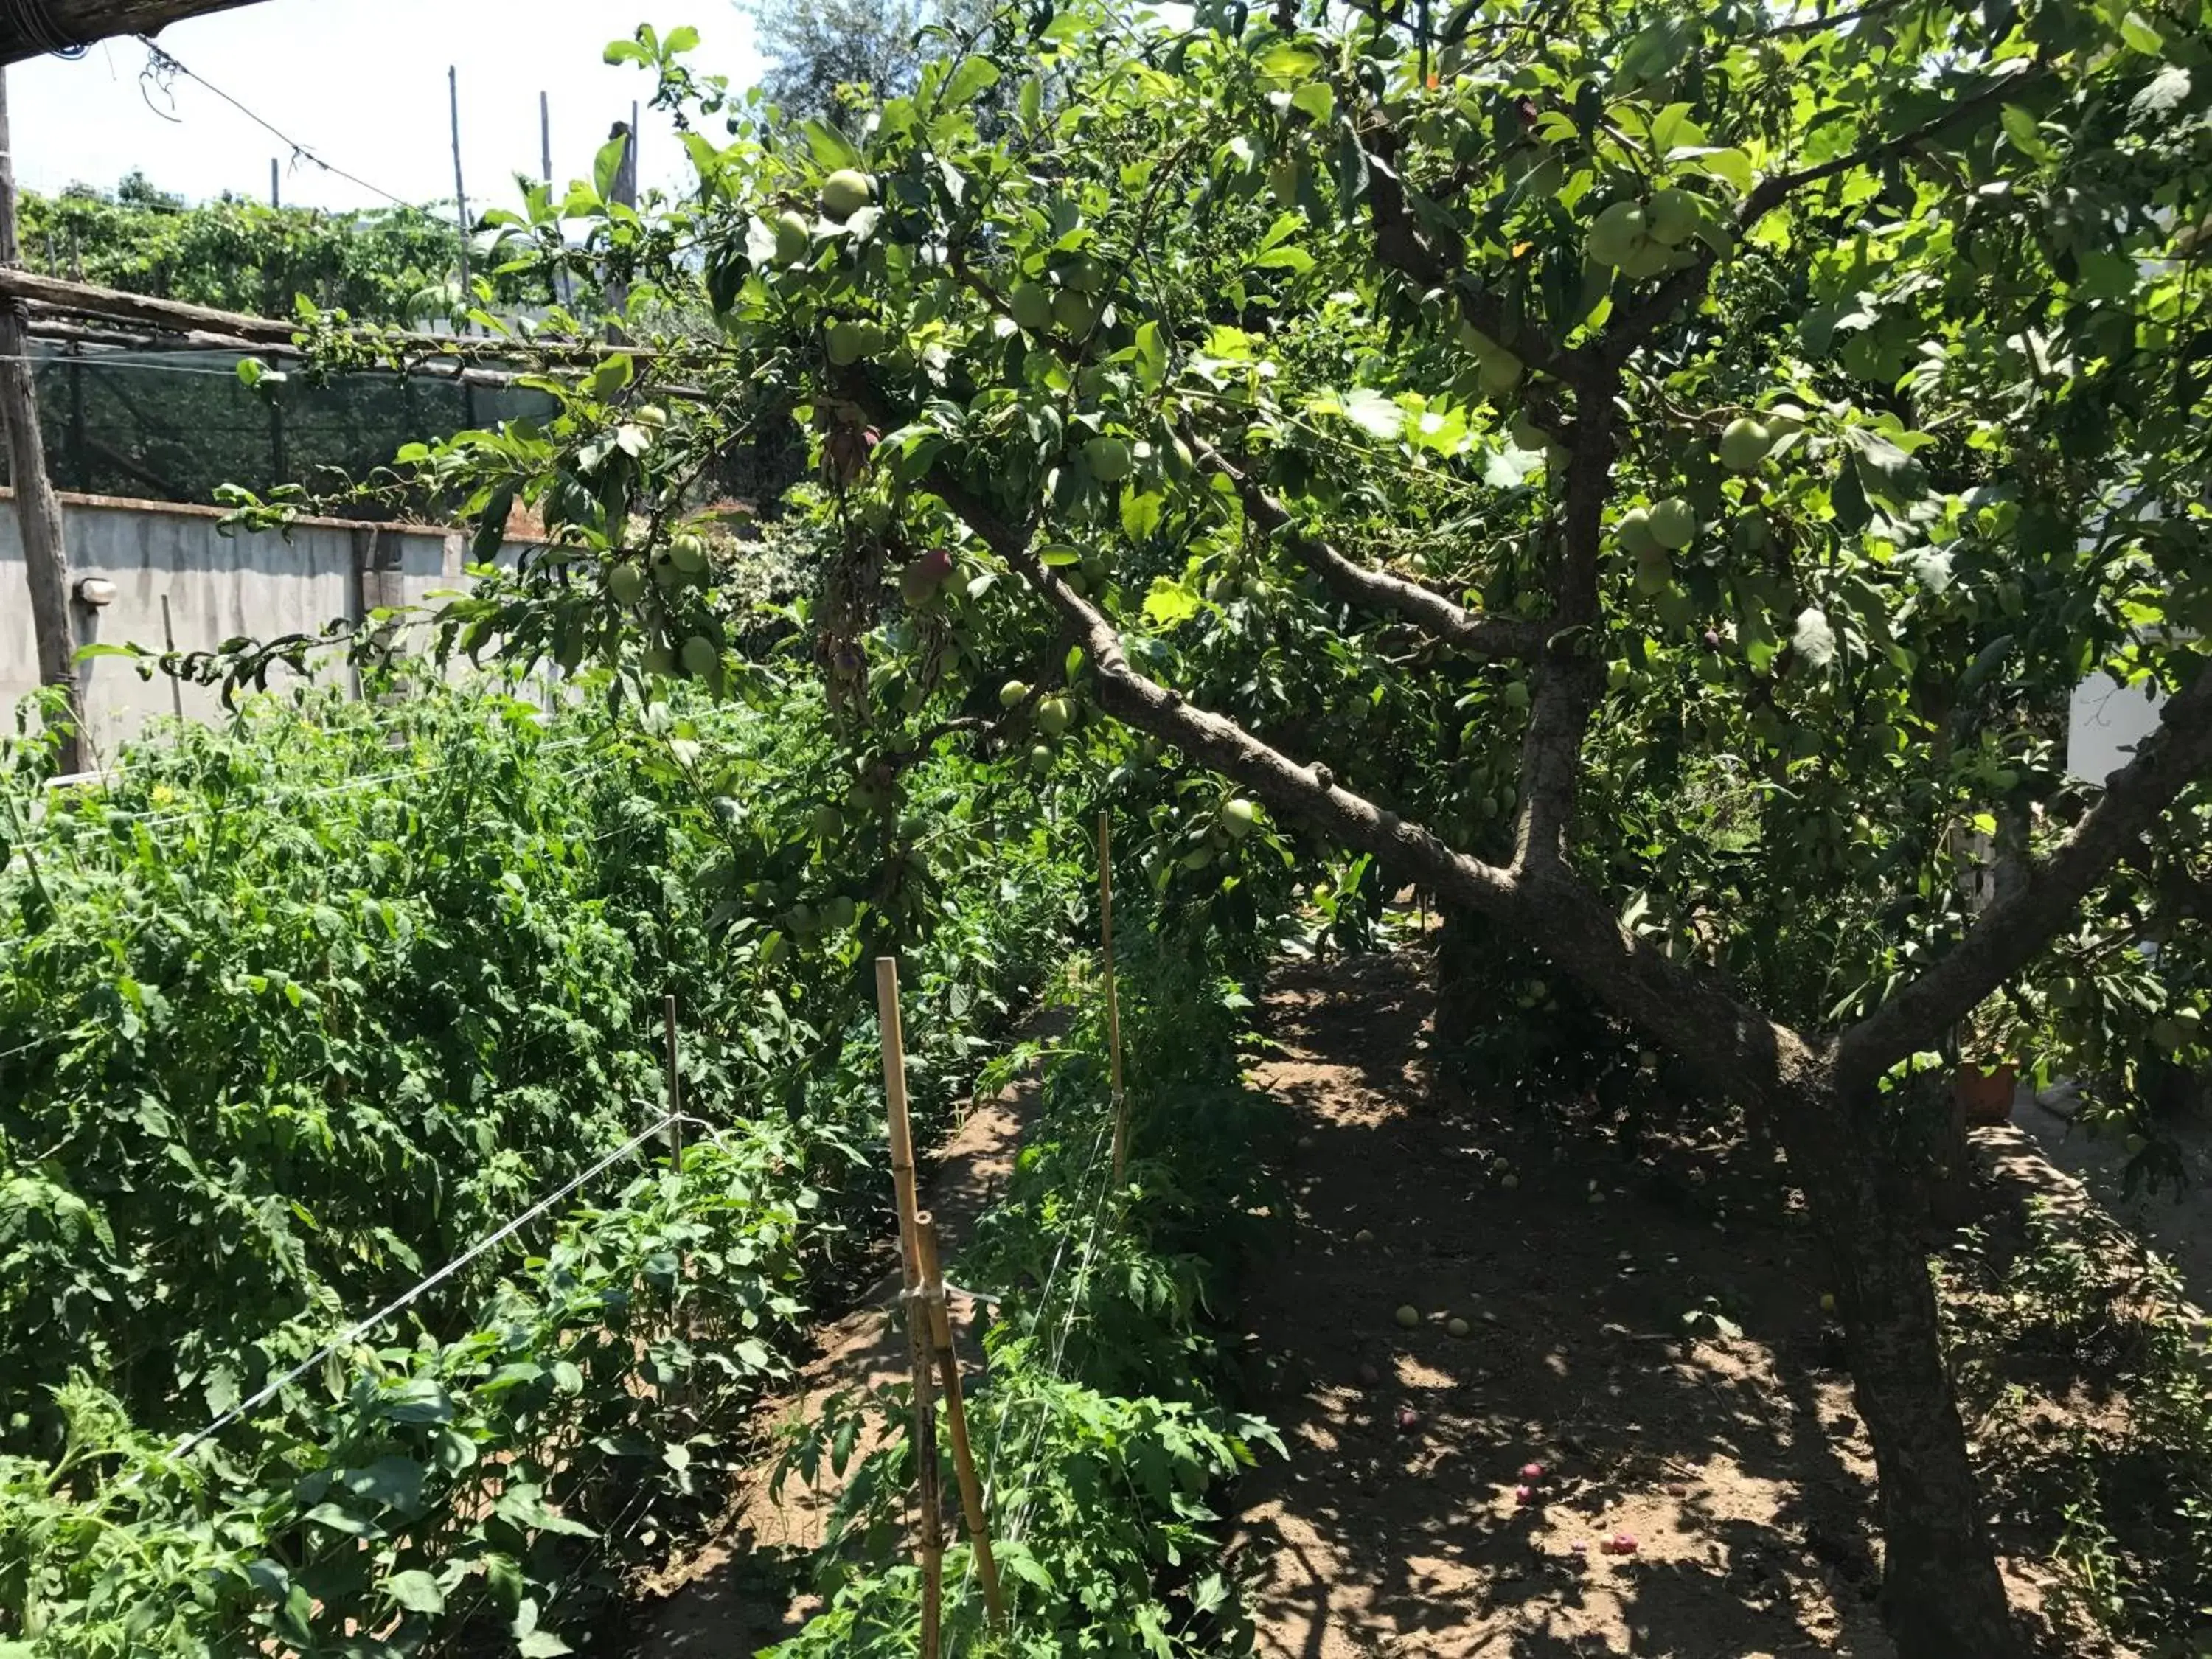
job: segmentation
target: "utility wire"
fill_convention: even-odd
[[[416,212],[442,224],[450,223],[417,203],[408,200],[327,161],[309,146],[297,141],[233,95],[210,82],[143,33],[135,38],[150,54],[141,80],[163,85],[178,75],[193,80],[274,137],[291,151],[295,164],[301,160],[372,193],[401,209]]]

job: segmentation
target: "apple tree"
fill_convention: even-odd
[[[1164,884],[1207,884],[1259,844],[1368,858],[1550,963],[1777,1138],[1826,1249],[1880,1481],[1887,1618],[1907,1659],[1982,1659],[2019,1650],[1944,1362],[1918,1218],[1919,1170],[1944,1111],[1932,1055],[2039,965],[2116,875],[2203,831],[2212,752],[2205,295],[2212,150],[2202,9],[2059,0],[1870,0],[1852,8],[1471,0],[1453,8],[1201,4],[1184,21],[1047,0],[1017,10],[849,128],[784,118],[653,47],[664,101],[685,119],[697,190],[664,226],[602,216],[605,236],[641,247],[636,354],[556,378],[560,417],[412,454],[414,475],[498,528],[520,497],[548,524],[548,547],[446,619],[461,644],[604,659],[634,691],[676,674],[740,690],[761,669],[734,650],[689,526],[701,469],[745,434],[798,419],[817,467],[799,496],[829,550],[805,623],[862,758],[854,805],[890,811],[902,755],[966,741],[1042,766],[1061,747],[1218,781],[1202,811],[1161,813],[1148,855]],[[2095,787],[2069,781],[2054,746],[2071,686],[2094,669],[2165,700],[2158,732]],[[1976,907],[1960,890],[1977,829],[1997,830],[1997,896]],[[2166,1027],[2179,1059],[2203,1059],[2195,1018]],[[519,259],[546,228],[516,217],[500,234]],[[653,335],[653,315],[714,322]]]

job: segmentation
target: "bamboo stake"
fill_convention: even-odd
[[[916,1498],[920,1512],[917,1549],[923,1584],[921,1652],[923,1659],[937,1659],[940,1642],[943,1544],[940,1483],[927,1340],[925,1335],[919,1237],[920,1222],[905,1071],[896,959],[878,957],[876,969],[890,1157],[900,1234],[903,1297],[914,1402]]]
[[[975,1469],[965,1412],[960,1362],[954,1343],[939,1260],[936,1231],[932,1216],[924,1212],[916,1218],[922,1295],[939,1373],[939,1381],[968,1537],[982,1586],[989,1622],[994,1629],[1004,1629],[1006,1618],[1001,1586],[990,1540],[982,1490]]]
[[[1110,1097],[1114,1116],[1113,1177],[1117,1185],[1124,1177],[1127,1152],[1128,1124],[1123,1077],[1113,939],[1110,816],[1102,810],[1098,818],[1097,835],[1103,954],[1109,1041]]]
[[[165,592],[161,597],[162,620],[166,650],[173,657],[176,649],[172,618],[170,596]],[[173,672],[168,676],[170,680],[173,714],[180,722],[184,717],[180,678]]]
[[[678,1045],[678,998],[672,993],[665,995],[664,1006],[665,1052],[665,1070],[667,1114],[672,1118],[669,1126],[672,1138],[673,1167],[681,1171],[684,1139],[683,1126],[678,1115],[683,1109],[683,1096]]]
[[[904,1286],[910,1292],[919,1283],[914,1231],[918,1207],[903,1053],[903,1039],[896,958],[878,957],[875,966],[887,1109],[890,1158],[899,1227]]]

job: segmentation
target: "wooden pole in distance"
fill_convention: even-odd
[[[943,1534],[934,1407],[921,1267],[920,1217],[903,1054],[903,1040],[896,959],[887,957],[876,959],[876,972],[890,1148],[901,1245],[902,1303],[908,1344],[914,1409],[916,1498],[919,1510],[918,1547],[923,1585],[922,1659],[938,1659],[941,1625]]]
[[[1006,1618],[1001,1585],[990,1540],[983,1494],[975,1468],[965,1412],[960,1361],[954,1343],[939,1260],[937,1234],[933,1218],[926,1212],[918,1215],[916,1233],[923,1298],[933,1347],[966,1528],[983,1590],[990,1625],[1002,1630]]]
[[[462,316],[453,319],[463,333],[468,331],[465,316],[472,304],[469,213],[463,173],[458,88],[458,66],[449,66],[449,96],[451,131],[456,189],[457,217],[459,241],[459,271]]]
[[[173,624],[170,596],[165,592],[161,598],[161,603],[165,648],[173,657],[176,649]],[[173,672],[169,676],[172,692],[173,709],[176,718],[181,721],[184,717],[180,677]]]
[[[1110,815],[1102,810],[1098,819],[1097,832],[1103,957],[1109,1039],[1110,1097],[1114,1115],[1113,1177],[1117,1184],[1123,1179],[1126,1169],[1128,1123],[1124,1089],[1113,938]]]
[[[82,702],[70,594],[70,582],[60,504],[48,472],[23,307],[13,301],[0,306],[0,415],[4,415],[12,483],[19,522],[40,682],[60,690],[67,702],[58,756],[58,772],[70,775],[83,770]],[[0,66],[0,265],[18,266],[21,261],[4,66]]]
[[[683,1126],[678,1115],[683,1111],[682,1084],[678,1045],[678,998],[672,993],[665,995],[664,1006],[665,1052],[665,1071],[667,1111],[672,1119],[670,1127],[674,1166],[681,1171],[684,1139]]]

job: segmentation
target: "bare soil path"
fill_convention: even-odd
[[[1421,1070],[1430,1017],[1423,956],[1410,952],[1278,973],[1262,1022],[1279,1051],[1256,1075],[1299,1115],[1293,1244],[1255,1271],[1244,1316],[1275,1385],[1262,1405],[1291,1448],[1247,1480],[1231,1557],[1256,1580],[1260,1653],[1290,1659],[1419,1655],[1430,1659],[1548,1659],[1613,1654],[1756,1659],[1813,1652],[1887,1659],[1873,1601],[1870,1458],[1819,1303],[1812,1243],[1782,1217],[1727,1220],[1728,1196],[1625,1158],[1613,1168],[1553,1159],[1527,1110],[1446,1101]],[[1729,1322],[1686,1328],[1683,1316],[1703,1304]],[[1528,1463],[1544,1466],[1528,1503],[1515,1493]],[[1394,1317],[1402,1304],[1421,1316],[1410,1331]]]

